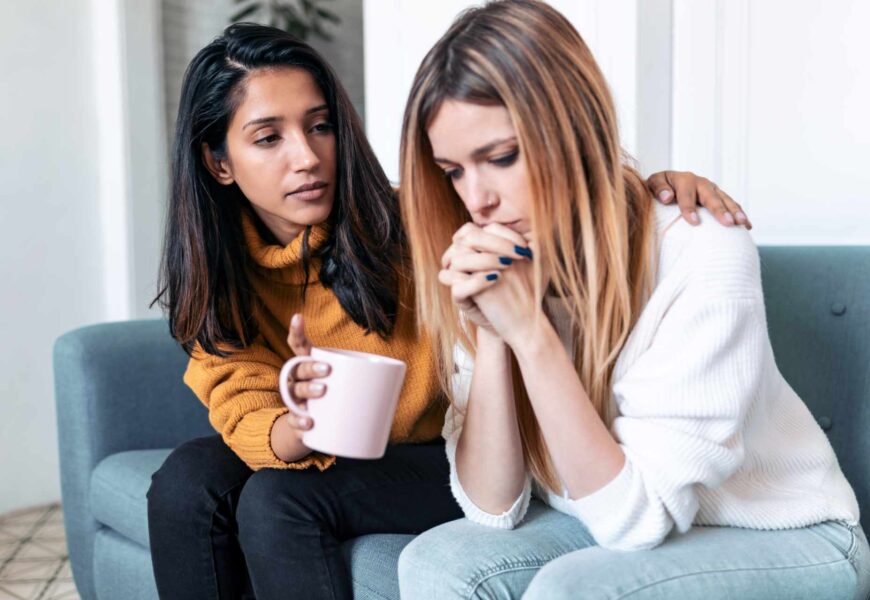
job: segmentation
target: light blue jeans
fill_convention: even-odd
[[[656,549],[631,552],[608,551],[597,546],[580,522],[533,499],[525,520],[513,531],[490,528],[462,519],[441,525],[418,536],[404,549],[399,562],[399,578],[402,600],[493,599],[521,598],[530,600],[591,599],[673,600],[692,599],[706,600],[745,599],[772,600],[866,600],[870,594],[870,549],[862,528],[832,521],[800,529],[764,531],[727,527],[694,527],[684,535],[672,534]]]

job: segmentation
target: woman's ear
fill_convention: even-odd
[[[217,160],[207,143],[202,143],[202,151],[203,159],[206,167],[213,177],[222,185],[229,185],[233,183],[234,179],[227,160],[223,159]]]

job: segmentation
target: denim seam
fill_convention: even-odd
[[[833,523],[838,523],[847,529],[850,535],[848,548],[844,551],[837,547],[837,545],[828,538],[815,530],[814,528],[810,528],[809,530],[827,543],[833,546],[839,551],[843,553],[844,558],[848,560],[857,574],[861,571],[855,560],[859,545],[857,537],[855,533],[855,526],[843,520],[834,520]]]
[[[774,571],[826,566],[844,562],[845,558],[837,560],[819,563],[770,567],[762,567],[752,568],[748,567],[728,569],[716,569],[682,574],[659,580],[647,583],[618,597],[618,600],[621,600],[653,586],[672,581],[695,576],[724,573],[763,571]]]
[[[554,556],[537,559],[531,559],[519,561],[514,561],[493,566],[475,575],[467,584],[468,592],[468,598],[472,598],[480,586],[487,580],[497,575],[505,573],[537,568],[541,568],[542,566],[563,555],[562,553]]]
[[[222,492],[217,494],[213,497],[206,493],[206,497],[208,504],[208,511],[210,515],[210,528],[208,538],[208,547],[209,563],[212,569],[215,598],[220,598],[220,579],[217,566],[215,563],[215,555],[213,539],[215,516],[218,511],[218,507],[236,488],[245,484],[247,480],[239,482],[235,482],[231,484]]]
[[[318,539],[320,541],[322,562],[327,575],[327,582],[326,586],[331,599],[335,600],[335,591],[333,587],[330,583],[333,579],[333,574],[330,568],[329,561],[326,557],[327,551],[324,541],[325,532],[318,524],[316,527],[319,533]]]
[[[860,575],[860,569],[858,564],[856,564],[855,558],[859,547],[858,538],[855,532],[855,526],[847,523],[844,524],[849,530],[851,538],[851,543],[847,554],[847,558],[855,571],[856,575]]]
[[[215,556],[213,540],[214,521],[218,506],[218,499],[206,495],[209,516],[209,534],[199,541],[204,542],[200,550],[205,550],[205,563],[210,567],[211,577],[207,584],[211,584],[215,599],[220,597],[220,590],[218,570],[215,560]]]

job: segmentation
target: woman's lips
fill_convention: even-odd
[[[287,196],[302,201],[312,201],[321,199],[325,194],[328,185],[324,182],[316,182],[312,184],[307,184],[288,194]]]

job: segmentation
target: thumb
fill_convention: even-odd
[[[297,356],[306,356],[310,354],[312,345],[310,341],[307,337],[304,330],[304,322],[301,314],[295,313],[291,320],[288,337],[288,344],[293,352]]]
[[[646,182],[647,187],[653,194],[657,200],[665,204],[671,203],[674,198],[674,190],[667,177],[667,172],[657,172],[649,177]]]

